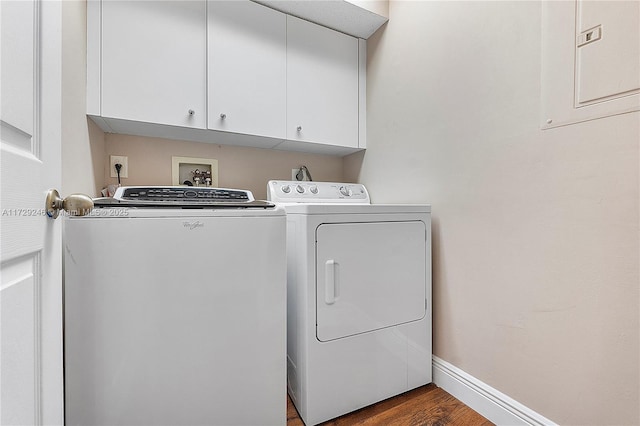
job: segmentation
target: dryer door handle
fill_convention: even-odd
[[[334,303],[338,298],[338,270],[339,264],[335,260],[331,259],[325,262],[325,303],[330,305]]]

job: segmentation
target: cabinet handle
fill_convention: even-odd
[[[301,132],[302,130],[302,126],[298,126],[297,129],[298,132]]]
[[[192,116],[196,113],[195,112],[193,109],[189,109],[188,112],[189,115]]]
[[[225,113],[221,113],[220,116],[221,119],[224,120],[226,119],[226,115]]]

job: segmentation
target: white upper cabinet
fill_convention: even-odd
[[[126,1],[106,0],[102,2],[101,67],[101,116],[106,117],[194,128],[206,128],[206,47],[207,39],[206,0],[194,1]]]
[[[287,139],[322,144],[327,144],[354,148],[358,147],[359,101],[359,65],[358,42],[356,38],[325,28],[291,16],[287,16]]]
[[[283,139],[286,135],[286,16],[282,13],[248,1],[226,1],[208,0],[208,129]]]
[[[224,144],[341,155],[346,155],[365,148],[366,41],[283,13],[248,0],[87,0],[87,114],[106,132]]]
[[[329,1],[305,0],[252,0],[256,2],[296,17],[363,39],[367,39],[381,27],[388,20],[389,12],[389,0],[333,0]]]

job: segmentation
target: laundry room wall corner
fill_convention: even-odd
[[[61,190],[63,195],[78,192],[93,196],[98,196],[101,188],[103,175],[102,160],[104,156],[104,134],[101,129],[86,117],[86,0],[69,0],[62,2],[62,135],[62,183]]]

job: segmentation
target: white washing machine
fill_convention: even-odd
[[[174,187],[123,187],[111,198],[95,200],[96,207],[90,215],[82,217],[66,217],[64,223],[65,275],[65,318],[64,349],[65,369],[65,425],[286,425],[286,283],[285,214],[283,209],[262,201],[255,201],[249,191],[208,188]]]
[[[432,378],[431,246],[430,205],[372,205],[364,185],[319,182],[271,181],[268,185],[268,199],[284,206],[287,214],[287,322],[288,392],[306,426],[314,425],[431,382]]]

